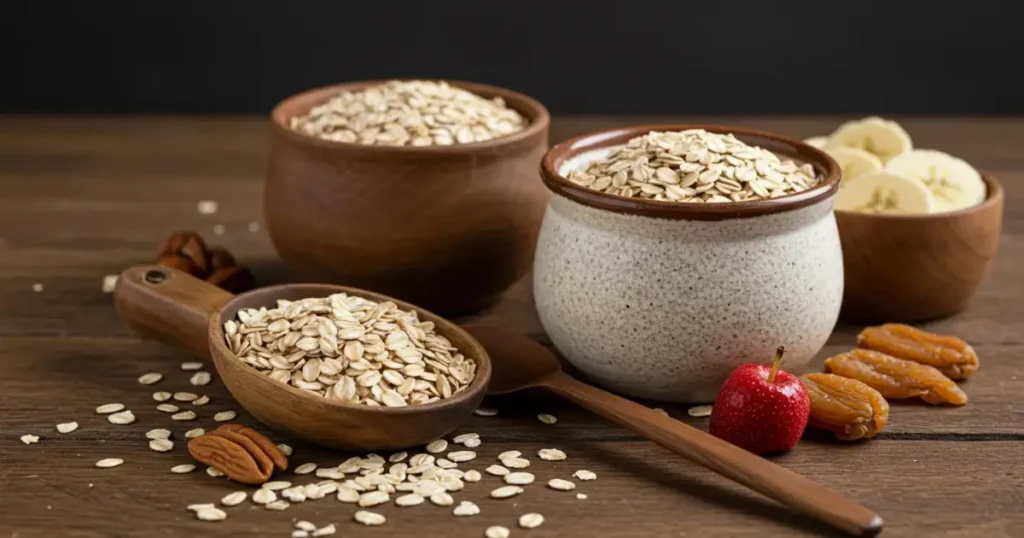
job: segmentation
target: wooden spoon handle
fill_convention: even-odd
[[[545,377],[541,385],[590,410],[705,467],[763,494],[795,510],[807,514],[854,535],[873,536],[882,530],[882,518],[849,498],[754,454],[674,419],[661,415],[642,405],[581,382],[561,372]]]
[[[120,275],[114,293],[116,311],[126,324],[142,335],[190,352],[202,358],[208,358],[210,354],[208,331],[211,317],[234,296],[227,292],[179,270],[155,265],[128,268]]]

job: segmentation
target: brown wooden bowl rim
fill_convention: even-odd
[[[398,146],[366,145],[325,139],[295,131],[289,125],[289,119],[295,114],[308,112],[308,108],[302,107],[301,112],[297,111],[297,102],[322,94],[324,99],[317,99],[315,103],[320,104],[344,90],[353,91],[397,80],[404,81],[417,79],[397,78],[346,82],[309,89],[285,98],[274,107],[270,115],[272,127],[278,134],[298,142],[336,151],[346,151],[361,155],[449,155],[473,153],[485,153],[494,149],[515,144],[536,136],[548,130],[550,123],[550,114],[541,102],[529,96],[507,88],[469,81],[442,79],[448,84],[487,98],[502,97],[507,105],[526,117],[530,123],[524,130],[482,142],[444,146]]]
[[[751,217],[796,210],[825,200],[837,194],[841,176],[839,165],[826,153],[799,140],[766,131],[742,127],[711,124],[649,124],[601,130],[580,135],[555,145],[543,157],[541,163],[541,176],[549,191],[584,205],[613,212],[676,220],[719,220]],[[582,153],[625,143],[630,139],[655,131],[679,131],[699,129],[722,134],[731,133],[741,139],[759,139],[749,142],[759,146],[771,145],[770,151],[811,164],[825,179],[813,188],[801,192],[766,200],[708,204],[685,203],[625,197],[596,191],[574,184],[558,172],[559,168],[568,160]]]
[[[310,283],[297,283],[261,287],[235,296],[210,317],[209,336],[211,351],[216,365],[220,360],[236,361],[236,365],[251,378],[244,383],[261,383],[276,390],[284,390],[302,399],[325,404],[338,410],[376,414],[404,415],[431,412],[463,405],[488,388],[492,371],[489,356],[481,344],[470,334],[456,324],[428,310],[388,296],[362,289],[330,284]],[[282,296],[281,290],[293,291],[306,288],[311,292],[303,297],[322,297],[341,292],[380,302],[391,301],[404,310],[416,310],[421,321],[433,321],[439,333],[447,338],[449,334],[456,333],[471,345],[471,349],[459,349],[462,354],[477,363],[476,377],[466,389],[450,398],[426,404],[401,407],[371,406],[349,403],[311,395],[306,391],[267,377],[241,361],[226,347],[223,327],[227,312],[236,313],[238,304],[260,293],[272,298]]]
[[[918,221],[931,219],[936,220],[972,215],[979,212],[986,211],[997,205],[1001,204],[1004,196],[1004,189],[1001,181],[992,175],[982,174],[981,176],[987,187],[986,199],[978,204],[954,211],[916,214],[888,214],[866,213],[843,210],[835,210],[837,216],[841,215],[844,219],[858,219],[887,221],[891,222],[900,221]]]

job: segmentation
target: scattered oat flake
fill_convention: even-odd
[[[284,490],[290,488],[292,485],[292,483],[288,481],[282,481],[271,481],[263,484],[262,488],[274,491]]]
[[[183,362],[181,365],[181,370],[186,371],[197,371],[203,368],[203,362]]]
[[[336,528],[334,524],[331,524],[324,527],[317,529],[312,532],[311,536],[316,537],[320,537],[325,536],[332,535],[336,533]]]
[[[224,476],[223,472],[211,466],[206,468],[206,473],[210,476],[215,478]]]
[[[118,466],[123,464],[125,460],[118,458],[105,458],[107,459],[102,459],[96,462],[95,466],[99,468],[109,468]]]
[[[497,416],[497,410],[489,408],[479,408],[474,411],[475,415],[486,417]]]
[[[583,493],[578,493],[577,492],[576,497],[578,500],[585,500],[588,498],[587,494]]]
[[[173,433],[169,430],[161,428],[157,428],[148,431],[145,435],[148,439],[154,440],[159,439],[169,439]]]
[[[497,457],[498,460],[501,460],[514,458],[518,458],[522,456],[522,452],[517,450],[510,450],[512,451],[507,451],[500,453]]]
[[[479,447],[482,443],[482,441],[478,438],[473,438],[475,439],[470,439],[464,442],[464,446],[468,448],[475,448]]]
[[[477,454],[473,451],[454,451],[456,452],[451,452],[447,455],[449,460],[456,463],[460,463],[470,461],[476,458]]]
[[[173,450],[174,446],[173,442],[167,439],[154,439],[149,442],[149,448],[154,451],[161,452],[167,452]]]
[[[408,458],[408,453],[404,451],[400,451],[402,452],[398,452],[391,454],[388,458],[389,463],[398,463],[403,461]]]
[[[35,292],[41,292],[45,289],[42,283],[34,283],[32,286],[32,290]]]
[[[300,465],[294,469],[294,473],[299,475],[311,473],[315,471],[317,467],[317,463],[305,463]]]
[[[470,501],[462,501],[459,505],[454,508],[452,513],[456,516],[471,516],[476,515],[480,513],[480,508],[474,503]]]
[[[184,402],[189,402],[193,401],[198,398],[197,394],[189,392],[177,392],[172,395],[174,400]]]
[[[181,421],[185,421],[194,420],[196,417],[196,412],[190,411],[185,411],[174,414],[170,417],[174,420]]]
[[[163,379],[163,375],[159,373],[154,372],[143,374],[143,375],[138,378],[138,382],[143,385],[151,385],[159,382]]]
[[[260,226],[259,222],[251,221],[248,226],[248,230],[252,233],[256,233],[260,230]]]
[[[199,371],[192,375],[190,379],[190,383],[195,386],[204,386],[210,383],[212,379],[211,373],[204,371]]]
[[[111,403],[98,406],[95,410],[97,414],[108,414],[117,412],[126,409],[124,405],[120,403]]]
[[[214,234],[219,236],[224,234],[226,230],[224,225],[220,224],[217,224],[213,226],[213,232]]]
[[[446,492],[440,492],[430,495],[429,498],[430,502],[435,505],[440,506],[450,506],[454,504],[454,500],[451,495]]]
[[[509,498],[518,495],[524,491],[523,488],[515,485],[508,485],[497,488],[490,492],[490,497],[495,498]]]
[[[711,415],[712,411],[712,406],[707,405],[693,407],[688,409],[688,415],[695,417],[706,417]]]
[[[176,413],[181,409],[176,405],[168,403],[162,403],[156,406],[156,408],[159,411],[167,413]]]
[[[26,445],[31,444],[38,443],[39,437],[35,435],[29,434],[21,436],[20,440]]]
[[[205,405],[210,402],[210,398],[206,395],[202,395],[197,398],[190,403],[194,406],[201,406]]]
[[[536,416],[541,422],[549,425],[553,425],[557,422],[557,418],[550,414],[542,413]]]
[[[195,470],[196,466],[193,464],[181,464],[171,468],[170,471],[175,474],[184,474],[189,473]]]
[[[555,478],[549,481],[547,485],[552,489],[563,491],[569,491],[575,489],[576,485],[572,482],[567,480]]]
[[[78,429],[79,425],[77,422],[73,421],[72,422],[60,423],[56,425],[57,431],[62,434],[70,433]]]
[[[509,458],[500,461],[505,467],[515,469],[521,469],[526,468],[530,466],[530,461],[526,459],[522,458]]]
[[[217,213],[218,205],[216,201],[208,200],[202,200],[197,203],[197,210],[200,214],[205,215],[211,215]]]
[[[316,530],[316,526],[310,522],[302,520],[295,522],[295,528],[306,531],[312,531]]]
[[[353,516],[355,521],[367,526],[383,525],[386,521],[385,516],[371,511],[359,510]]]
[[[210,508],[214,508],[216,504],[210,503],[204,503],[200,504],[192,504],[187,506],[186,509],[193,512],[204,509]]]
[[[108,274],[103,277],[101,287],[102,292],[107,294],[112,293],[115,289],[118,281],[119,275],[112,274]]]
[[[521,528],[528,529],[536,528],[543,524],[544,520],[543,514],[535,513],[528,513],[523,515],[519,518],[518,523]]]
[[[337,500],[341,502],[350,503],[357,503],[360,497],[359,492],[351,488],[344,486],[339,486],[337,492]]]
[[[535,479],[534,474],[527,472],[514,472],[503,477],[506,484],[515,485],[528,485],[533,483]]]
[[[205,434],[205,430],[202,428],[196,428],[188,430],[185,434],[185,438],[192,439],[201,436]]]
[[[126,410],[108,415],[108,421],[111,423],[121,425],[126,425],[135,422],[136,418],[130,410]]]
[[[453,442],[457,444],[463,444],[467,441],[474,439],[479,439],[480,437],[478,433],[465,433],[454,437]]]
[[[225,519],[227,514],[223,510],[213,507],[215,508],[204,508],[196,511],[196,515],[199,520],[208,521],[220,521]]]
[[[273,502],[277,500],[277,495],[274,491],[267,488],[261,488],[252,494],[252,502],[256,504],[262,504],[264,505]]]
[[[509,469],[500,465],[492,465],[485,469],[486,473],[496,476],[504,476],[510,473]]]
[[[558,449],[549,448],[545,448],[538,451],[538,455],[542,460],[549,461],[562,461],[566,459],[567,455],[562,451]]]
[[[163,391],[157,391],[159,392],[154,392],[152,396],[155,401],[160,402],[165,402],[171,399],[173,395],[169,392]]]
[[[485,534],[485,538],[510,538],[510,531],[508,528],[501,526],[491,526],[486,529]]]
[[[583,481],[591,481],[596,479],[597,475],[591,471],[587,470],[577,470],[572,476]]]
[[[414,506],[421,504],[426,500],[423,497],[415,493],[410,493],[405,495],[400,496],[395,499],[395,504],[402,507]]]
[[[438,439],[433,441],[432,441],[426,445],[427,452],[434,454],[444,452],[448,447],[448,442],[443,439]]]
[[[286,444],[278,444],[277,447],[283,454],[287,456],[291,456],[293,452],[293,451],[292,447]]]
[[[467,482],[477,482],[481,480],[482,476],[480,472],[476,470],[469,470],[464,473],[463,480]]]
[[[283,511],[290,507],[290,502],[283,500],[278,500],[266,504],[265,508],[269,510]]]
[[[213,417],[215,421],[219,422],[223,422],[235,419],[237,415],[235,411],[229,410],[216,413]]]

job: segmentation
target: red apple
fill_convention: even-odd
[[[780,346],[776,352],[773,365],[769,367],[759,364],[741,365],[733,371],[722,386],[713,406],[709,426],[710,434],[757,454],[777,453],[789,450],[797,444],[807,424],[810,410],[810,401],[805,388],[796,376],[778,369],[785,349]]]

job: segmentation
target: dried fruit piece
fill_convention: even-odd
[[[858,337],[857,343],[859,347],[884,353],[894,357],[935,367],[950,379],[965,379],[974,373],[979,365],[979,360],[973,348],[962,339],[952,336],[938,335],[906,325],[889,323],[876,327],[865,328]]]
[[[830,431],[840,440],[849,441],[872,437],[883,429],[888,417],[888,404],[880,393],[866,384],[858,380],[827,373],[804,374],[800,379],[807,390],[811,403],[809,424],[813,427]]]
[[[951,380],[934,367],[897,358],[875,351],[860,348],[825,359],[826,371],[861,381],[880,392],[887,399],[902,399],[919,397],[927,403],[963,405],[968,401],[967,395]]]
[[[200,235],[193,231],[179,231],[170,235],[164,242],[159,252],[160,264],[184,270],[199,278],[204,278],[210,273],[210,266],[207,256],[208,250]],[[187,261],[175,260],[172,256],[177,256]],[[177,264],[181,264],[192,267],[182,268]]]

